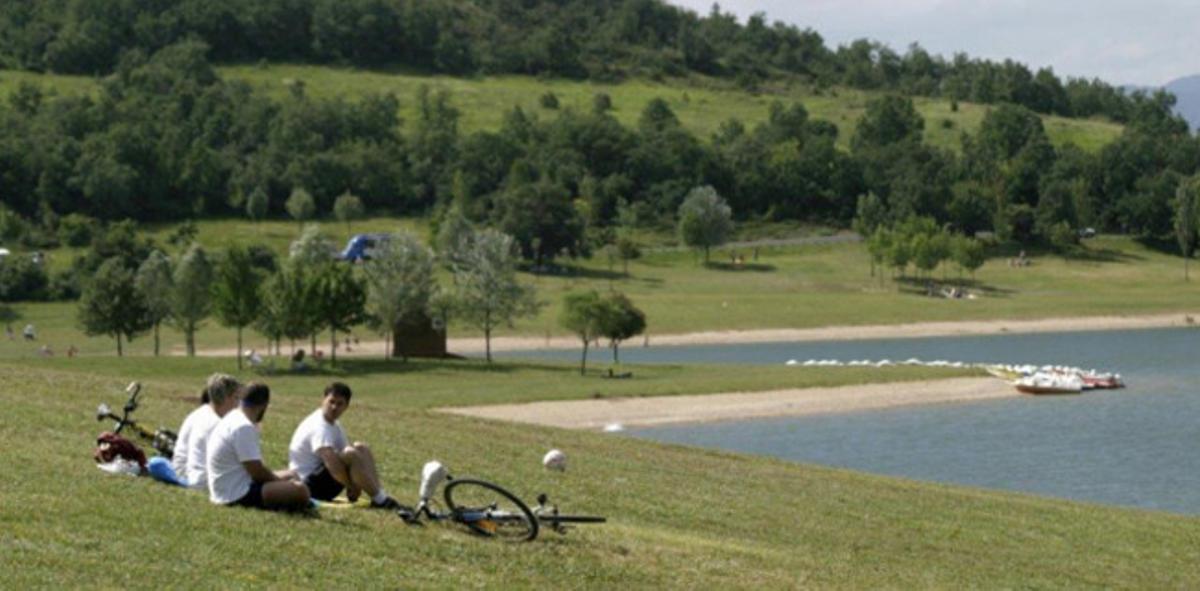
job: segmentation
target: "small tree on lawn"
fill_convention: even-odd
[[[173,282],[171,261],[166,254],[155,249],[140,265],[135,277],[135,287],[146,305],[148,320],[152,325],[154,337],[154,356],[160,355],[160,326],[171,314],[171,298]]]
[[[953,256],[960,268],[970,273],[972,280],[974,280],[976,271],[986,262],[986,253],[983,245],[978,239],[968,238],[964,236],[957,239],[955,245]]]
[[[314,199],[307,191],[302,188],[295,188],[285,203],[285,209],[291,217],[301,224],[305,221],[310,219],[316,214],[316,205]]]
[[[582,345],[582,352],[580,370],[580,375],[585,375],[587,354],[591,342],[600,336],[605,317],[607,313],[605,303],[596,291],[592,290],[587,292],[569,294],[565,296],[564,304],[559,321],[562,326],[580,338]]]
[[[242,368],[243,329],[252,323],[258,317],[261,306],[260,290],[261,276],[252,263],[252,259],[246,249],[235,245],[227,250],[225,257],[217,267],[212,290],[214,310],[222,325],[236,327],[237,339],[237,356],[238,370]]]
[[[333,210],[336,218],[346,224],[348,232],[351,228],[351,222],[357,220],[362,219],[365,215],[365,208],[361,199],[347,191],[340,196],[335,201]]]
[[[397,325],[405,319],[426,312],[431,296],[435,290],[433,253],[411,233],[403,231],[395,234],[374,251],[372,258],[363,265],[367,291],[366,310],[378,323],[379,328],[390,343]],[[385,344],[385,358],[388,353]]]
[[[0,302],[0,322],[4,323],[7,331],[11,332],[13,329],[12,323],[18,321],[22,316],[15,308],[3,302]]]
[[[855,217],[852,224],[854,231],[860,235],[864,240],[869,240],[876,235],[880,228],[887,224],[887,209],[880,198],[873,193],[858,196]],[[882,257],[876,257],[872,251],[870,272],[873,278],[875,275],[875,270]]]
[[[105,260],[85,287],[79,300],[78,319],[86,335],[107,335],[116,337],[118,356],[123,356],[122,336],[131,341],[137,335],[148,330],[151,326],[145,304],[134,285],[134,274],[124,266],[123,261],[116,257]]]
[[[637,308],[628,297],[620,293],[612,292],[603,299],[603,314],[600,327],[600,335],[608,339],[613,355],[613,364],[619,364],[619,354],[618,349],[621,342],[644,332],[646,325],[646,318],[644,312]]]
[[[331,363],[336,365],[337,331],[347,331],[364,320],[366,295],[366,290],[361,282],[354,277],[352,268],[347,265],[337,264],[328,264],[317,273],[313,287],[315,294],[315,304],[321,324],[331,331]]]
[[[213,271],[205,250],[197,244],[193,244],[185,253],[175,267],[170,298],[171,322],[184,333],[188,356],[195,356],[195,333],[210,314],[212,305],[211,290]]]
[[[313,267],[332,262],[336,253],[336,248],[333,242],[321,232],[320,225],[314,223],[305,226],[300,236],[289,245],[289,260],[295,263]]]
[[[281,280],[284,274],[280,271],[276,271],[265,279],[260,290],[260,303],[258,317],[254,319],[253,326],[255,330],[268,338],[268,354],[271,350],[270,345],[274,342],[276,354],[279,352],[281,340],[285,334],[287,324],[286,309],[287,296],[284,291],[286,287]]]
[[[486,360],[491,363],[490,339],[492,331],[499,325],[513,326],[515,319],[535,314],[541,305],[536,299],[533,288],[521,284],[516,277],[516,265],[518,258],[513,237],[494,230],[486,229],[474,234],[463,249],[457,253],[452,268],[459,314],[462,319],[483,331],[485,338]]]
[[[268,213],[269,205],[269,198],[267,194],[261,187],[257,187],[247,196],[245,206],[245,211],[247,215],[252,221],[256,223],[264,219]]]
[[[621,259],[623,267],[623,275],[628,276],[628,265],[630,260],[641,258],[641,253],[638,243],[626,232],[622,232],[617,236],[616,246],[618,257]]]
[[[726,203],[710,185],[692,189],[680,207],[678,213],[679,218],[678,231],[682,242],[687,246],[703,249],[706,265],[709,261],[711,248],[725,243],[733,230],[732,211]]]
[[[867,250],[871,259],[872,275],[874,277],[874,270],[876,266],[882,266],[888,255],[891,248],[894,237],[892,231],[885,227],[877,227],[866,241]],[[883,274],[881,269],[879,276],[881,286],[883,279]]]
[[[1196,242],[1198,209],[1197,201],[1200,196],[1200,177],[1193,177],[1182,181],[1176,191],[1174,206],[1174,230],[1185,264],[1185,281],[1189,281],[1189,261],[1194,251]]]
[[[314,272],[301,264],[289,261],[283,265],[271,279],[267,288],[267,299],[273,309],[272,314],[278,313],[280,317],[278,328],[282,336],[288,338],[294,351],[296,340],[315,334],[319,323],[317,307],[317,294],[315,288]]]

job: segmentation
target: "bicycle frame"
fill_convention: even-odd
[[[464,525],[477,533],[488,536],[494,535],[503,523],[524,523],[529,530],[523,534],[522,541],[531,541],[537,537],[541,524],[548,524],[550,529],[564,535],[569,529],[566,523],[605,523],[607,518],[595,516],[560,515],[557,506],[548,505],[548,497],[544,493],[538,496],[538,506],[532,510],[510,492],[493,483],[471,479],[455,480],[439,462],[434,461],[426,464],[423,469],[419,504],[412,510],[403,509],[398,512],[407,523],[417,523],[423,516],[431,521],[450,521]],[[456,507],[451,492],[456,487],[474,487],[478,489],[491,490],[498,498],[511,502],[517,511],[502,510],[495,503],[482,507]],[[451,482],[446,488],[446,500],[450,511],[440,511],[434,508],[434,496],[444,482]]]
[[[138,399],[141,389],[141,383],[134,381],[129,384],[125,391],[131,395],[123,407],[122,415],[116,415],[106,403],[102,403],[97,407],[96,417],[98,421],[111,420],[116,421],[116,426],[113,432],[119,434],[127,427],[133,430],[139,437],[148,442],[161,456],[172,457],[176,437],[175,433],[166,429],[150,430],[137,423],[131,416],[137,409],[139,405]]]

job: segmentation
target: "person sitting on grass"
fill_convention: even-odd
[[[238,405],[237,391],[241,386],[236,379],[226,374],[217,373],[210,376],[201,395],[201,405],[190,413],[183,422],[177,436],[172,459],[168,462],[166,458],[156,457],[150,460],[147,467],[151,476],[163,482],[200,490],[207,489],[207,442],[212,431],[223,417]]]
[[[350,444],[342,427],[337,421],[349,406],[352,394],[351,390],[345,383],[335,382],[325,388],[320,407],[301,422],[293,435],[289,448],[289,468],[299,476],[308,488],[313,498],[328,502],[345,490],[347,499],[354,503],[363,491],[369,496],[373,508],[396,509],[401,505],[388,495],[381,485],[375,461],[368,446],[360,441]]]
[[[210,435],[207,448],[207,469],[210,500],[215,504],[271,509],[303,509],[309,506],[309,491],[304,485],[293,479],[294,474],[289,471],[273,472],[262,463],[259,427],[264,417],[270,401],[270,389],[264,384],[251,382],[240,389],[241,406],[221,419]]]

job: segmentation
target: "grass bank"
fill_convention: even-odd
[[[147,360],[75,365],[61,360],[0,363],[6,386],[0,393],[7,415],[0,428],[7,444],[6,477],[0,480],[0,559],[6,588],[179,585],[229,588],[318,586],[379,587],[653,587],[657,588],[868,587],[1193,587],[1200,584],[1200,519],[916,482],[603,435],[471,420],[421,410],[435,398],[409,395],[412,390],[441,388],[465,403],[555,395],[556,389],[536,380],[537,371],[558,372],[558,382],[580,384],[567,368],[537,370],[515,365],[476,379],[462,368],[442,377],[439,365],[361,367],[348,376],[357,393],[344,422],[352,437],[372,442],[389,490],[406,499],[414,496],[420,464],[435,457],[460,474],[496,480],[527,498],[545,490],[571,509],[608,515],[610,524],[515,547],[477,539],[451,527],[404,528],[395,517],[365,510],[327,510],[317,519],[213,507],[204,497],[138,479],[105,475],[93,467],[87,453],[99,428],[91,413],[98,401],[119,402],[125,380],[141,376],[148,384],[141,417],[176,424],[190,407],[201,376],[219,366],[212,360]],[[292,427],[316,405],[318,388],[332,376],[271,378],[275,396],[264,429],[264,457],[275,466],[283,462]],[[551,446],[567,450],[572,467],[565,473],[548,473],[539,466],[540,455]],[[532,379],[523,391],[501,385],[506,370]]]

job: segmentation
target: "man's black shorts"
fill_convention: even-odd
[[[262,492],[263,484],[258,482],[252,482],[249,491],[238,500],[227,504],[230,506],[238,506],[265,509]]]
[[[322,467],[304,479],[304,483],[310,491],[310,496],[315,499],[322,501],[330,501],[337,497],[344,489],[344,486],[332,477],[323,465]]]

